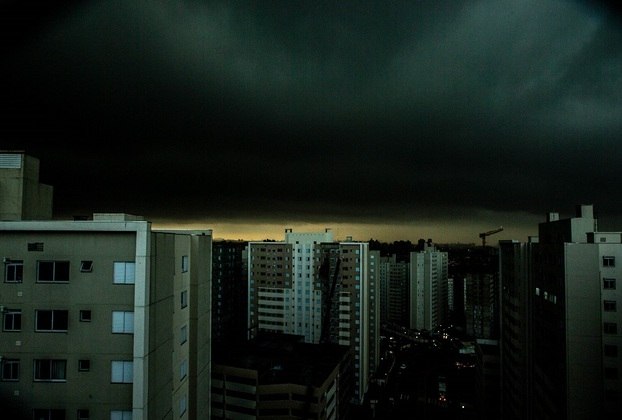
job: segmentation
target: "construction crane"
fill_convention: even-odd
[[[486,245],[486,237],[497,233],[503,231],[503,227],[499,227],[499,228],[490,231],[484,232],[479,234],[479,236],[482,240],[482,246],[485,247]]]

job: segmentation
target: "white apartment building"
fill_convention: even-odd
[[[149,222],[125,214],[95,214],[91,221],[0,221],[0,255],[3,260],[3,280],[0,284],[0,307],[3,323],[0,341],[0,391],[4,415],[8,418],[81,419],[144,419],[173,417],[183,419],[205,418],[209,414],[210,376],[210,286],[211,231],[173,232],[154,232]]]
[[[249,337],[254,337],[260,331],[302,335],[307,343],[321,343],[330,342],[351,347],[353,356],[355,381],[354,399],[360,403],[366,392],[371,371],[377,364],[378,353],[377,342],[379,324],[377,300],[378,296],[376,276],[377,253],[370,255],[367,243],[354,241],[334,242],[332,232],[328,229],[321,233],[297,233],[287,228],[283,242],[250,242],[248,255]],[[373,260],[373,271],[369,268]]]
[[[432,244],[426,244],[424,251],[410,253],[410,285],[409,289],[410,295],[409,299],[410,305],[410,328],[431,330],[445,322],[447,318],[448,292],[448,253],[439,251]]]

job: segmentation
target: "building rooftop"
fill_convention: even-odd
[[[304,337],[295,335],[263,333],[255,339],[233,348],[227,347],[213,347],[213,363],[222,365],[258,371],[258,384],[265,384],[288,383],[304,385],[312,384],[317,387],[321,386],[333,370],[344,358],[348,352],[348,347],[334,344],[311,344],[303,342]]]

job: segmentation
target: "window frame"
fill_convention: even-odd
[[[613,335],[617,334],[617,323],[613,322],[604,322],[603,325],[603,332],[604,334]]]
[[[69,315],[68,310],[53,309],[52,310],[48,309],[35,309],[35,332],[43,332],[62,333],[68,331],[69,321]],[[39,314],[44,312],[51,312],[51,319],[50,323],[51,325],[51,329],[39,329]],[[55,313],[62,313],[63,311],[66,315],[67,324],[65,329],[56,329],[54,323]]]
[[[50,420],[65,419],[66,417],[66,409],[33,409],[33,419],[41,419],[43,414],[45,416],[46,420]],[[47,414],[44,414],[41,412],[47,412]],[[39,412],[39,414],[36,413]]]
[[[188,272],[189,270],[189,256],[187,255],[183,255],[181,258],[181,272],[184,273]]]
[[[180,345],[182,345],[188,341],[188,330],[187,325],[184,325],[180,327]]]
[[[120,310],[118,311],[112,311],[111,318],[111,332],[114,334],[134,334],[134,311],[126,311]],[[131,320],[129,319],[131,316]],[[117,327],[122,326],[119,328]]]
[[[4,283],[23,283],[23,269],[24,265],[23,260],[9,260],[4,263]],[[14,279],[9,279],[9,268],[14,267],[13,274]]]
[[[22,332],[22,309],[13,309],[7,308],[3,314],[3,332]],[[12,319],[12,328],[7,328],[7,321],[9,317]],[[15,320],[18,319],[19,324],[19,328],[15,328]]]
[[[135,285],[136,277],[136,265],[135,261],[113,261],[113,284]],[[123,275],[121,279],[121,267],[123,267]],[[132,270],[128,270],[129,267]]]
[[[110,384],[133,384],[133,360],[111,360],[111,371]],[[115,372],[115,365],[121,371],[119,372]]]
[[[79,318],[80,322],[91,322],[92,320],[92,311],[90,310],[80,310],[79,313]]]
[[[37,267],[36,282],[39,283],[47,283],[45,284],[58,283],[64,284],[70,282],[70,270],[71,268],[70,261],[66,260],[37,260]],[[52,264],[52,279],[41,279],[41,263],[46,264]],[[66,269],[67,273],[67,279],[57,280],[57,266],[61,264],[65,264],[67,265]]]
[[[606,290],[616,290],[616,279],[614,278],[603,278],[603,289]]]
[[[67,359],[33,359],[33,382],[67,382]],[[43,377],[45,378],[37,377],[37,374],[41,375],[41,371],[42,367],[39,364],[43,362],[49,362],[49,378]],[[57,372],[56,364],[62,365],[62,377],[54,377]]]
[[[606,312],[617,312],[617,301],[615,300],[603,300],[603,310]]]
[[[188,290],[182,290],[180,294],[180,308],[182,309],[187,307],[188,305]]]
[[[111,410],[110,413],[110,419],[113,420],[132,420],[132,411],[130,410]]]
[[[7,359],[3,358],[0,365],[0,381],[5,382],[18,382],[20,374],[20,359],[7,358]],[[7,377],[7,365],[12,367],[8,370],[11,374],[10,377]]]
[[[81,372],[89,372],[90,370],[90,359],[79,359],[78,362],[78,371]]]
[[[602,259],[602,266],[605,267],[615,267],[615,256],[603,256]]]
[[[78,409],[77,412],[77,420],[88,420],[90,417],[90,413],[88,409]]]
[[[89,273],[93,271],[93,261],[91,260],[82,260],[80,263],[80,272],[87,273]]]

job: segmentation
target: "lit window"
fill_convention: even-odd
[[[60,382],[66,382],[66,360],[48,359],[34,359],[34,380],[37,381]]]
[[[80,321],[83,322],[91,322],[91,310],[80,310]]]
[[[1,373],[1,377],[2,381],[19,381],[19,373],[20,363],[19,359],[2,359],[0,367]]]
[[[187,340],[187,326],[185,325],[180,328],[180,344],[184,344]]]
[[[134,312],[130,311],[112,311],[112,333],[121,333],[132,334],[134,331]]]
[[[615,265],[615,257],[613,256],[603,256],[602,259],[602,263],[604,267],[614,267]]]
[[[604,311],[609,312],[616,312],[617,308],[616,301],[612,300],[605,300],[604,299],[603,304]]]
[[[188,271],[189,263],[189,259],[187,255],[183,255],[182,258],[181,263],[182,261],[181,268],[182,273]]]
[[[179,402],[179,416],[181,417],[185,414],[187,407],[186,395],[183,395]]]
[[[603,281],[603,288],[609,290],[615,290],[616,288],[616,279],[612,278],[604,278]]]
[[[81,261],[80,267],[80,271],[83,272],[92,272],[93,266],[93,261],[87,260],[83,261]]]
[[[68,328],[68,310],[36,310],[35,312],[36,324],[35,331],[40,332],[66,332]]]
[[[5,331],[21,331],[21,309],[8,309],[4,311],[3,330]]]
[[[132,411],[128,410],[114,410],[110,412],[110,420],[132,420]]]
[[[180,381],[184,379],[187,375],[188,369],[188,364],[187,360],[184,360],[180,365]]]
[[[113,282],[116,284],[135,284],[135,262],[114,262],[114,277]]]
[[[37,282],[69,282],[69,261],[37,261]]]
[[[23,260],[8,260],[5,264],[5,272],[4,281],[8,283],[21,283],[23,280]]]
[[[111,361],[111,383],[133,383],[133,361]]]

